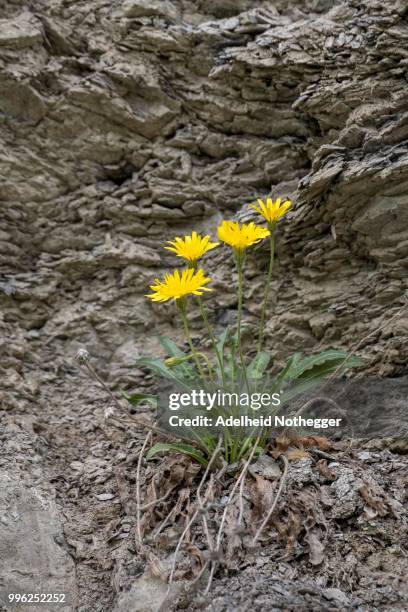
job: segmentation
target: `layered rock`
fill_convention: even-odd
[[[156,336],[162,333],[184,342],[171,306],[149,304],[144,296],[150,281],[178,263],[162,246],[166,240],[194,229],[211,233],[222,218],[253,219],[246,205],[257,196],[292,197],[294,210],[279,224],[273,293],[266,329],[266,344],[279,364],[294,351],[312,352],[332,345],[357,350],[366,358],[369,374],[396,375],[406,372],[408,316],[402,309],[408,290],[408,117],[405,96],[408,55],[408,10],[403,0],[161,0],[80,0],[4,0],[0,9],[0,199],[3,208],[0,229],[0,401],[1,470],[0,503],[6,521],[0,524],[9,585],[17,570],[27,571],[27,589],[32,578],[31,531],[37,530],[41,580],[51,588],[66,586],[73,603],[78,585],[83,609],[111,605],[121,591],[122,560],[115,565],[104,536],[116,530],[117,506],[111,517],[104,507],[96,513],[97,538],[90,538],[93,508],[80,525],[98,481],[85,467],[103,462],[109,475],[97,473],[101,483],[111,477],[112,466],[124,460],[135,442],[104,422],[105,397],[82,379],[71,363],[78,347],[87,346],[98,371],[115,390],[149,387],[151,379],[133,365],[137,355],[159,351]],[[236,319],[236,278],[230,253],[221,247],[210,254],[204,266],[212,272],[214,292],[207,302],[212,319],[219,330]],[[249,254],[246,267],[245,340],[251,351],[262,297],[268,254],[263,244]],[[58,503],[66,503],[69,519],[59,511],[51,478],[59,478]],[[85,469],[85,488],[81,491],[70,471]],[[67,545],[76,550],[77,585]],[[194,335],[201,336],[200,319],[192,312]],[[51,559],[58,575],[48,573],[47,559]],[[62,536],[61,518],[68,541]]]
[[[296,204],[287,222],[280,223],[274,297],[267,326],[267,341],[279,361],[295,349],[308,351],[334,344],[349,347],[369,333],[401,306],[407,287],[407,120],[405,96],[408,30],[404,2],[308,1],[293,4],[264,2],[146,2],[139,0],[71,4],[57,0],[37,3],[7,2],[0,23],[0,118],[3,219],[1,241],[3,332],[14,339],[5,342],[7,354],[16,341],[30,362],[71,356],[75,347],[82,343],[109,362],[114,382],[141,349],[156,351],[155,332],[175,333],[171,308],[149,306],[143,297],[150,280],[176,263],[161,247],[166,239],[194,228],[212,232],[218,220],[235,214],[247,218],[246,205],[257,195],[291,196]],[[406,364],[407,313],[386,330],[369,338],[363,351],[374,371],[384,374],[399,373]],[[208,269],[214,264],[216,293],[208,304],[219,327],[235,317],[236,299],[231,280],[231,259],[223,249],[209,258]],[[254,324],[258,313],[267,255],[261,247],[248,258],[247,322]]]

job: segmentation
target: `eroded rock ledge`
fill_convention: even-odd
[[[114,380],[139,347],[156,350],[154,339],[142,340],[145,330],[166,331],[172,320],[167,308],[149,308],[142,297],[150,278],[175,263],[159,247],[165,239],[192,227],[208,229],[220,218],[235,213],[256,194],[284,194],[297,202],[291,220],[280,227],[275,305],[267,325],[268,339],[280,359],[292,351],[334,344],[348,346],[375,328],[383,314],[395,312],[407,288],[408,221],[407,192],[407,111],[405,99],[408,27],[404,2],[366,1],[274,3],[268,2],[148,2],[133,0],[74,4],[56,0],[52,2],[8,2],[2,10],[0,25],[0,118],[3,218],[0,240],[2,272],[2,323],[4,335],[15,338],[6,345],[13,371],[13,352],[43,354],[44,341],[52,354],[67,355],[80,342],[112,362]],[[406,314],[385,332],[368,339],[365,352],[375,372],[396,374],[406,365]],[[235,298],[229,284],[231,269],[225,252],[214,254],[216,295],[211,304],[219,324],[233,317]],[[247,304],[249,320],[257,314],[262,281],[258,279],[265,258],[261,249],[250,258],[252,283]]]
[[[166,239],[194,228],[208,231],[224,216],[248,217],[245,205],[257,195],[278,194],[294,198],[294,211],[279,230],[274,303],[267,326],[267,344],[279,362],[295,350],[315,350],[332,345],[350,348],[399,310],[408,289],[408,120],[406,96],[408,49],[408,10],[403,0],[299,0],[295,1],[211,0],[191,1],[89,0],[6,0],[0,9],[0,198],[2,205],[0,236],[1,423],[10,417],[12,428],[24,413],[51,420],[62,414],[70,425],[84,398],[80,388],[73,390],[71,357],[82,344],[98,359],[97,366],[113,387],[147,387],[150,381],[132,365],[137,354],[157,351],[156,333],[178,335],[170,308],[147,305],[144,296],[149,281],[176,263],[160,246]],[[388,328],[368,337],[359,350],[369,363],[369,373],[395,376],[406,371],[408,318],[406,311]],[[231,261],[224,250],[209,256],[216,292],[208,305],[219,328],[235,318],[236,298],[231,286]],[[267,254],[260,247],[248,258],[247,322],[253,324],[258,313]],[[92,391],[87,391],[90,427],[81,433],[92,431]]]

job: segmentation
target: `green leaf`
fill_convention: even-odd
[[[294,373],[297,366],[302,356],[302,354],[298,352],[293,354],[289,359],[284,369],[281,371],[276,380],[276,387],[279,388],[285,381],[293,378],[292,374]]]
[[[247,369],[247,374],[248,378],[253,380],[257,380],[261,379],[265,371],[269,364],[270,360],[270,354],[266,352],[259,352],[254,358],[249,365]]]
[[[204,466],[206,466],[208,462],[204,456],[196,449],[190,445],[179,443],[157,443],[148,451],[146,459],[148,460],[152,459],[157,453],[162,452],[174,452],[181,453],[187,455],[191,457],[199,463]]]
[[[164,349],[167,355],[171,357],[183,357],[185,354],[173,341],[163,336],[159,336],[159,341],[161,345]]]
[[[236,372],[237,367],[236,364],[235,360],[232,356],[230,357],[226,356],[224,359],[224,370],[226,374],[227,379],[233,380]]]
[[[158,397],[159,396],[148,394],[141,393],[137,393],[130,396],[123,394],[126,400],[133,405],[138,405],[144,402],[154,407],[157,407]]]
[[[308,376],[307,371],[311,370],[316,374],[322,365],[322,372],[329,368],[333,371],[344,363],[344,367],[350,368],[362,365],[364,363],[360,358],[356,357],[348,358],[347,352],[334,349],[330,349],[318,354],[309,356],[298,362],[294,367],[291,378],[297,378],[304,375]]]
[[[153,357],[142,357],[137,360],[137,364],[144,366],[151,370],[155,374],[161,377],[173,380],[177,379],[174,372],[168,368],[159,358]]]
[[[230,331],[230,326],[227,326],[220,336],[219,336],[217,344],[217,348],[223,358],[223,355],[226,344]]]
[[[227,326],[224,330],[220,335],[216,344],[223,366],[224,366],[225,362],[225,349],[229,335],[230,331],[230,326]],[[221,372],[219,372],[220,377],[221,376]],[[220,368],[217,368],[217,372],[218,370]]]
[[[159,358],[153,357],[144,357],[137,359],[136,363],[146,367],[159,377],[171,380],[177,383],[187,389],[191,389],[191,382],[192,378],[190,373],[179,372],[181,371],[178,367],[168,368]]]
[[[286,367],[276,379],[280,389],[285,382],[287,388],[282,398],[283,402],[292,399],[298,395],[311,389],[322,380],[342,366],[346,368],[358,367],[365,364],[360,358],[352,356],[349,359],[346,352],[333,349],[301,359],[301,354],[298,353],[291,357]]]
[[[226,376],[232,380],[236,379],[239,374],[240,369],[237,363],[236,357],[238,344],[238,340],[237,331],[235,331],[228,340],[229,356],[228,353],[224,357],[224,369],[226,373]]]
[[[314,378],[324,376],[338,368],[343,364],[345,368],[359,367],[365,363],[359,358],[354,356],[349,358],[345,351],[330,349],[329,350],[303,358],[301,353],[296,353],[288,360],[287,364],[276,379],[281,385],[285,382],[302,378]]]
[[[163,336],[159,336],[159,341],[168,356],[172,358],[176,358],[183,359],[183,361],[176,365],[171,366],[177,376],[181,378],[193,379],[195,375],[195,371],[193,367],[187,361],[191,359],[191,355],[188,355],[182,350],[171,340]]]

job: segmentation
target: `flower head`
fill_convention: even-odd
[[[273,224],[277,222],[282,216],[284,216],[289,209],[292,205],[292,203],[289,199],[282,203],[281,198],[277,198],[275,202],[270,198],[268,198],[265,204],[262,199],[258,199],[258,205],[254,204],[250,205],[250,207],[262,216],[266,220],[268,224]]]
[[[183,238],[177,237],[172,241],[167,241],[171,246],[163,247],[166,249],[173,252],[178,256],[186,260],[191,264],[195,265],[198,259],[210,250],[216,247],[220,243],[211,243],[209,235],[202,237],[193,231],[190,237],[189,234]]]
[[[149,287],[154,293],[146,295],[153,301],[158,302],[164,302],[172,299],[179,300],[190,294],[201,296],[204,291],[212,291],[204,285],[209,283],[211,279],[205,276],[204,271],[200,269],[196,271],[191,268],[185,270],[181,273],[177,270],[170,274],[165,275],[164,280],[155,279],[155,284]]]
[[[84,348],[80,348],[75,355],[75,359],[78,363],[83,364],[89,361],[90,360],[90,356],[89,352],[85,349]]]
[[[257,225],[253,222],[246,224],[242,224],[232,221],[223,221],[217,229],[219,239],[233,248],[237,252],[242,253],[247,248],[259,242],[271,234],[269,230]]]

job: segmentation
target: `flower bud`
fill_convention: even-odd
[[[168,367],[173,367],[183,363],[188,360],[192,358],[192,354],[190,353],[188,354],[183,356],[177,357],[171,357],[166,359],[164,363]]]

